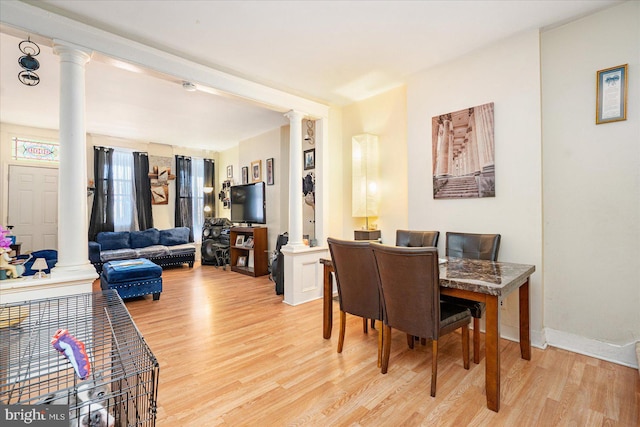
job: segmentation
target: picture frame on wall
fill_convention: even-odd
[[[227,174],[227,179],[232,179],[233,177],[233,167],[232,165],[228,165],[226,170]]]
[[[304,154],[303,160],[304,164],[304,170],[316,169],[315,168],[315,149],[308,149],[310,150],[305,150],[303,154]]]
[[[628,83],[627,76],[628,64],[626,64],[597,71],[596,88],[596,124],[601,124],[626,120],[627,94]]]
[[[274,185],[274,158],[268,158],[266,161],[267,184],[268,185]]]
[[[248,167],[246,166],[244,167],[242,167],[242,184],[248,184]]]
[[[262,162],[261,160],[257,160],[252,162],[251,163],[251,182],[258,182],[262,181],[262,169],[261,171]]]

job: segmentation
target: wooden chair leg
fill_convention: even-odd
[[[375,329],[375,319],[372,318],[370,321],[370,325],[371,329]]]
[[[432,340],[432,367],[431,390],[431,396],[434,397],[436,396],[437,368],[438,343],[437,338]]]
[[[383,331],[385,330],[383,328],[378,331],[378,360],[377,364],[378,368],[381,368],[382,360],[382,356],[384,337]]]
[[[414,336],[409,334],[406,335],[407,339],[407,342],[409,349],[413,349],[414,347]]]
[[[469,326],[465,324],[462,328],[462,343],[463,359],[463,363],[464,369],[468,370],[469,368]]]
[[[475,364],[479,364],[480,358],[480,319],[474,317],[473,320],[473,360]]]
[[[364,333],[368,333],[368,320],[367,318],[363,318],[363,331]]]
[[[383,345],[382,360],[381,373],[386,375],[388,368],[390,354],[391,334],[391,328],[387,325],[383,323]]]
[[[346,324],[346,312],[345,312],[341,310],[340,313],[340,326],[339,331],[338,348],[336,352],[341,353],[343,349],[344,339]]]

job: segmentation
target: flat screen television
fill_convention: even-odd
[[[256,183],[232,186],[230,189],[231,213],[231,221],[236,223],[257,224],[266,224],[266,214],[265,185],[263,181]]]

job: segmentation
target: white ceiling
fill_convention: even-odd
[[[556,25],[620,2],[616,0],[591,0],[409,1],[121,1],[45,0],[28,3],[222,71],[320,102],[340,106],[378,94],[401,84],[412,74],[450,60],[519,32]],[[280,112],[273,112],[236,99],[199,92],[185,92],[179,85],[146,72],[127,71],[94,59],[87,66],[87,132],[145,141],[223,150],[242,140],[287,123]],[[2,33],[0,40],[0,121],[56,129],[57,125],[58,60],[45,45],[39,58],[41,83],[35,87],[26,87],[17,81],[20,39]]]

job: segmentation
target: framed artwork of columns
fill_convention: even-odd
[[[495,156],[494,133],[494,103],[485,104],[437,116],[432,118],[433,188],[433,198],[438,199],[495,197]]]

